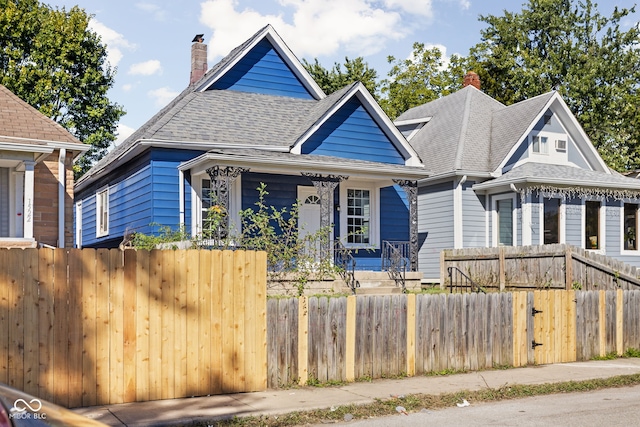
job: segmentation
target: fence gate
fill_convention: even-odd
[[[534,360],[536,364],[546,364],[575,361],[576,357],[575,327],[576,297],[574,291],[548,290],[550,291],[534,291],[532,305],[529,309],[529,313],[533,318],[533,339],[530,344],[534,354]]]

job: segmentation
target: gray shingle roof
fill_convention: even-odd
[[[468,86],[455,93],[409,110],[398,117],[397,121],[431,117],[431,119],[410,141],[429,170],[436,174],[459,170],[483,172],[493,172],[505,158],[512,148],[519,143],[536,117],[555,93],[551,92],[508,106],[504,105],[472,86]]]
[[[410,143],[418,153],[426,168],[435,174],[456,170],[468,170],[487,171],[489,167],[489,159],[491,128],[491,113],[505,107],[500,103],[470,85],[461,90],[447,96],[409,110],[398,117],[397,121],[408,120],[431,117],[430,121],[411,139]]]
[[[533,124],[533,120],[540,114],[555,92],[550,92],[528,99],[498,110],[494,111],[492,117],[492,130],[489,155],[489,171],[495,170],[505,158],[509,152],[516,144],[520,142],[528,128]]]

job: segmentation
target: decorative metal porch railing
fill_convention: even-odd
[[[395,281],[396,286],[400,286],[404,294],[406,291],[406,272],[409,262],[410,242],[398,241],[383,241],[383,245],[381,257],[381,267],[382,271],[387,271],[391,279]]]
[[[448,273],[449,277],[449,281],[450,293],[454,293],[454,287],[457,291],[459,289],[468,289],[472,292],[481,293],[479,292],[486,293],[483,287],[477,284],[467,275],[457,267],[453,266],[447,268]]]
[[[344,246],[340,240],[336,240],[334,244],[334,263],[339,269],[339,273],[344,281],[354,294],[356,293],[356,288],[360,287],[360,283],[355,277],[355,273],[356,261],[349,249]]]

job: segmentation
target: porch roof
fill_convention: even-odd
[[[374,179],[402,179],[417,180],[428,176],[428,172],[423,166],[411,166],[388,164],[320,155],[303,155],[286,152],[279,152],[251,149],[216,149],[208,152],[179,166],[182,171],[190,170],[195,174],[203,172],[214,164],[249,168],[263,172],[280,173],[288,174],[305,172],[327,174],[340,174],[355,177]]]
[[[595,189],[628,192],[636,197],[640,197],[640,180],[626,177],[616,172],[610,174],[563,165],[548,164],[529,162],[514,168],[497,178],[480,183],[473,186],[473,190],[490,190],[512,185],[525,187],[550,188],[570,188]]]

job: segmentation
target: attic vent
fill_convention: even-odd
[[[562,152],[566,151],[567,141],[565,140],[556,140],[555,146],[557,151],[562,151]]]

